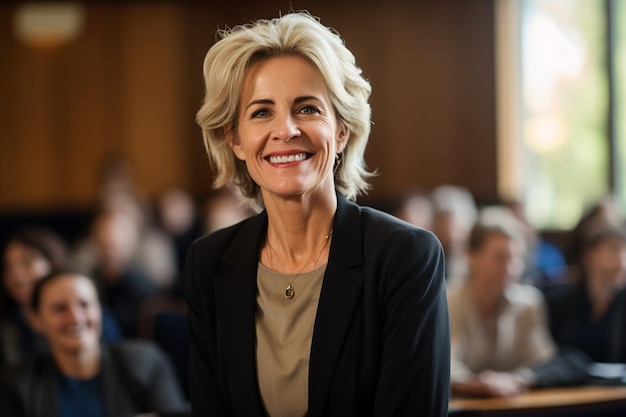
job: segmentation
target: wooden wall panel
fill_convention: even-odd
[[[18,43],[11,31],[14,3],[0,4],[0,85],[4,94],[0,104],[0,211],[89,206],[97,194],[97,170],[106,153],[119,149],[130,155],[138,185],[151,197],[170,184],[184,185],[200,198],[209,192],[210,173],[194,117],[202,98],[201,62],[207,49],[214,43],[215,29],[307,7],[326,24],[338,29],[374,87],[372,102],[374,127],[366,156],[369,167],[380,170],[370,196],[382,199],[412,187],[428,189],[445,182],[466,185],[482,200],[497,199],[495,152],[495,81],[493,63],[493,0],[390,1],[339,1],[323,0],[313,3],[295,0],[285,1],[220,3],[210,2],[86,2],[87,20],[84,32],[72,43],[53,50],[37,50]]]

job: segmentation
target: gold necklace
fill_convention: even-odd
[[[293,277],[286,288],[284,294],[286,299],[291,300],[295,295],[295,290],[292,285],[295,280],[301,275],[307,265],[310,261],[309,262],[305,262],[302,267]],[[332,227],[329,233],[325,237],[321,248],[314,262],[314,266],[316,265],[333,232]],[[269,249],[268,253],[271,266],[273,270],[277,270],[276,269],[273,262],[273,254],[274,250],[270,242],[268,237],[267,239],[267,244]]]

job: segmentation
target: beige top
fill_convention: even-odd
[[[256,323],[256,355],[258,381],[262,400],[266,413],[271,417],[293,417],[306,416],[308,411],[308,384],[310,351],[314,325],[326,264],[315,270],[301,274],[292,282],[294,274],[283,274],[271,270],[259,263],[257,278],[258,285]],[[285,298],[285,291],[290,282],[296,293],[292,299]]]

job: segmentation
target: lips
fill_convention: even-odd
[[[282,164],[296,162],[303,161],[311,157],[312,154],[303,152],[302,153],[298,153],[286,155],[271,155],[265,158],[271,163],[274,164]]]

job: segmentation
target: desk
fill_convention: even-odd
[[[449,416],[582,416],[626,416],[626,386],[585,386],[581,387],[558,388],[534,390],[520,396],[508,398],[452,398],[449,404]]]

